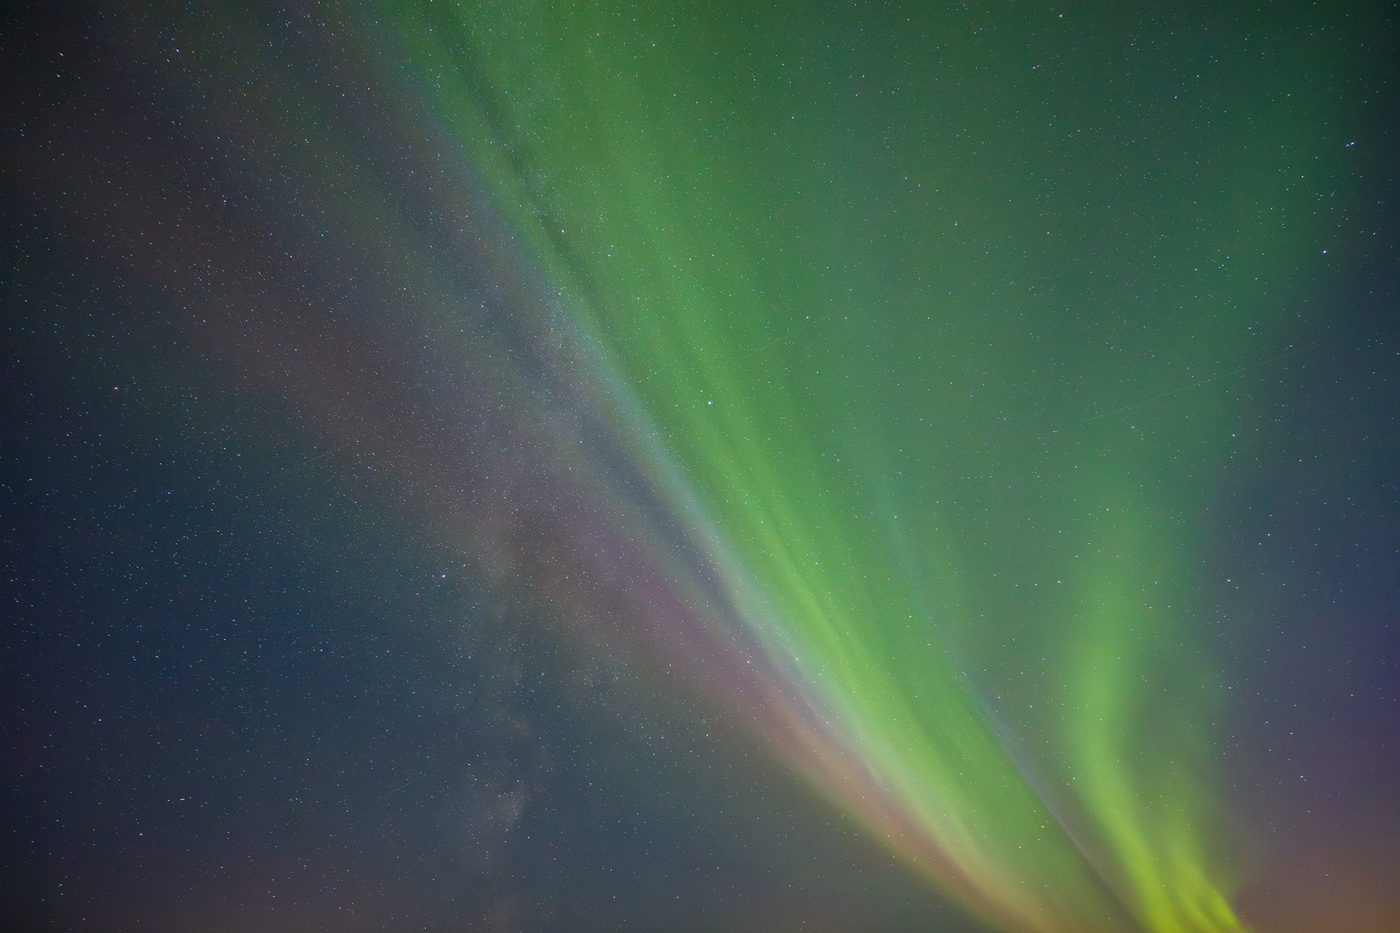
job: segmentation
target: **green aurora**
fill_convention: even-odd
[[[485,5],[409,4],[383,10],[418,85],[599,355],[598,378],[622,387],[641,459],[653,437],[732,555],[738,588],[760,593],[753,632],[772,656],[792,665],[797,684],[908,818],[901,830],[807,763],[811,782],[978,915],[1007,930],[1241,930],[1230,903],[1242,846],[1214,771],[1229,711],[1220,622],[1198,598],[1194,574],[1210,558],[1210,512],[1220,463],[1249,452],[1232,427],[1253,404],[1276,356],[1305,349],[1309,319],[1297,294],[1317,260],[1317,217],[1343,199],[1316,178],[1311,152],[1345,144],[1327,137],[1326,104],[1300,60],[1310,53],[1304,32],[1237,22],[1154,23],[1137,11],[911,5],[907,10],[728,4],[556,4],[519,0]]]

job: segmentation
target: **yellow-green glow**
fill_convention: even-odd
[[[658,472],[673,468],[676,502],[692,497],[721,546],[752,632],[900,813],[903,825],[841,782],[818,756],[793,754],[814,785],[979,915],[1009,930],[1237,931],[1210,745],[1221,705],[1191,583],[1213,462],[1229,455],[1238,386],[1223,380],[1143,406],[1134,403],[1279,353],[1292,333],[1277,301],[1295,244],[1286,224],[1297,199],[1260,210],[1273,153],[1307,130],[1304,104],[1273,121],[1269,102],[1211,98],[1207,80],[1154,78],[1189,49],[1136,50],[1133,69],[1110,47],[1124,30],[1106,21],[1100,49],[1076,46],[1052,11],[1023,11],[1020,21],[962,10],[818,14],[800,6],[512,3],[386,5],[385,15],[428,105],[597,354],[597,375],[625,397],[640,459]]]

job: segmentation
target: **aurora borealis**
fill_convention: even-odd
[[[902,4],[413,3],[19,6],[4,23],[7,405],[3,482],[7,569],[4,923],[15,929],[868,930],[1191,933],[1388,930],[1400,911],[1391,880],[1400,868],[1397,438],[1395,10],[1379,5],[1268,8]]]

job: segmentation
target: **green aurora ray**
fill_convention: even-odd
[[[692,496],[731,557],[733,591],[752,593],[754,631],[904,814],[903,831],[811,766],[807,777],[976,914],[1005,930],[1240,930],[1230,899],[1239,848],[1213,768],[1225,735],[1219,621],[1196,595],[1220,464],[1243,449],[1231,427],[1255,401],[1264,367],[1193,385],[1305,346],[1296,287],[1314,261],[1307,216],[1318,208],[1299,156],[1323,125],[1323,105],[1302,68],[1282,74],[1276,63],[1302,58],[1304,38],[1211,18],[1171,28],[1134,12],[911,5],[907,10],[732,4],[564,4],[512,2],[386,5],[378,11],[405,66],[599,356],[598,373],[626,391],[638,458],[654,444],[676,468],[675,497]]]

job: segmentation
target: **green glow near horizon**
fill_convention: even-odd
[[[972,882],[962,885],[903,850],[982,916],[1009,929],[1110,930],[1136,923],[1157,932],[1238,930],[1211,762],[1222,700],[1192,576],[1204,559],[1213,465],[1237,447],[1229,427],[1247,402],[1229,381],[1106,417],[1097,415],[1276,354],[1296,340],[1300,322],[1280,297],[1303,250],[1287,225],[1304,203],[1277,180],[1317,106],[1262,86],[1219,92],[1210,69],[1225,67],[1181,37],[1138,48],[1110,17],[1089,32],[1047,10],[1018,22],[957,10],[922,19],[712,5],[570,6],[515,0],[509,3],[395,8],[396,35],[426,97],[654,429],[739,561],[780,614],[758,637],[789,659],[841,720],[840,733]]]

